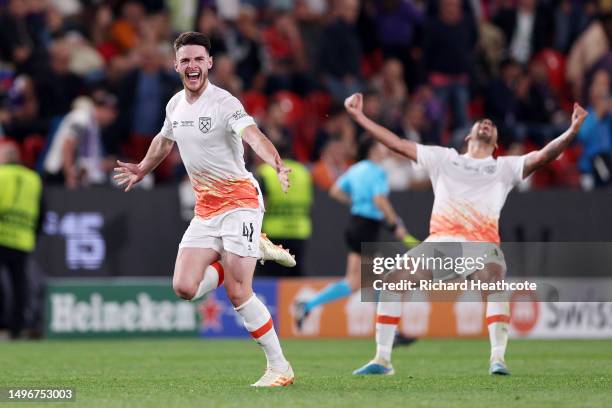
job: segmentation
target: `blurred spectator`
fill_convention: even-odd
[[[393,191],[420,190],[426,189],[431,185],[427,173],[414,162],[402,155],[395,153],[390,153],[380,164],[382,168],[386,171],[390,190]]]
[[[313,165],[311,172],[314,184],[320,189],[325,191],[329,190],[339,176],[347,170],[350,165],[343,143],[335,137],[326,141],[321,150],[320,157]]]
[[[568,82],[571,84],[574,98],[579,101],[584,100],[583,95],[585,88],[585,76],[590,67],[609,51],[612,43],[612,13],[601,14],[597,20],[593,21],[585,31],[579,37],[571,49],[567,62],[566,74]]]
[[[40,113],[41,117],[48,119],[66,114],[70,109],[71,105],[75,98],[84,92],[84,84],[82,79],[77,75],[70,71],[71,50],[67,42],[63,40],[57,40],[52,43],[49,49],[49,68],[44,74],[34,77],[36,92],[38,96],[40,104]]]
[[[585,120],[579,132],[578,139],[583,148],[579,161],[579,169],[582,175],[581,183],[584,189],[588,190],[595,186],[611,185],[612,159],[612,105],[610,73],[602,70],[596,73],[590,91],[590,102],[588,108],[589,114]]]
[[[143,44],[136,51],[136,55],[138,66],[123,78],[118,97],[119,101],[119,135],[129,135],[131,150],[128,155],[132,158],[138,160],[144,156],[152,138],[158,133],[160,124],[164,120],[166,103],[174,94],[180,86],[178,78],[172,73],[166,71],[162,52],[157,44]]]
[[[428,128],[427,137],[424,137],[424,141],[437,145],[442,144],[441,139],[441,135],[444,118],[444,108],[442,102],[434,93],[430,86],[426,85],[421,85],[416,90],[412,96],[412,102],[422,104],[425,110],[425,115]]]
[[[258,84],[254,84],[257,74],[261,71],[262,65],[261,58],[262,50],[260,34],[256,19],[256,11],[252,6],[243,5],[240,10],[237,20],[226,32],[226,43],[228,54],[236,63],[236,71],[246,88],[255,88]],[[263,85],[259,83],[259,91]]]
[[[402,63],[396,59],[388,59],[384,64],[379,75],[372,80],[373,87],[377,90],[381,98],[382,122],[391,126],[395,125],[401,116],[401,111],[407,99],[408,91],[404,79]]]
[[[355,25],[359,11],[359,0],[335,0],[333,11],[333,20],[323,29],[323,41],[320,51],[320,71],[322,72],[325,84],[335,100],[341,102],[352,93],[359,91],[361,87],[360,76],[360,67],[362,51]]]
[[[197,27],[198,31],[202,33],[208,37],[211,43],[211,55],[216,56],[227,53],[227,49],[224,36],[225,28],[223,23],[219,18],[214,8],[208,7],[204,7],[199,15]]]
[[[597,11],[597,0],[574,1],[570,0],[560,0],[554,12],[555,31],[554,42],[554,47],[565,54],[569,51],[569,47],[578,36],[596,17]]]
[[[378,122],[382,122],[384,113],[383,110],[383,103],[384,103],[382,95],[374,89],[367,89],[363,94],[363,110],[364,114]],[[359,133],[363,132],[363,129],[360,128]],[[389,125],[387,122],[385,125]]]
[[[499,130],[498,134],[499,142],[504,145],[508,145],[515,142],[521,142],[525,135],[520,133],[517,124],[518,99],[516,93],[522,73],[520,65],[514,59],[508,59],[501,62],[500,72],[500,76],[490,81],[486,90],[484,112],[487,117],[493,120]]]
[[[113,17],[111,7],[105,4],[100,4],[93,12],[93,17],[91,18],[90,29],[89,33],[94,46],[103,57],[107,63],[118,54],[119,50],[118,46],[112,41],[111,34],[111,29],[113,22]]]
[[[537,0],[518,0],[516,7],[506,7],[496,14],[493,20],[504,32],[509,49],[510,56],[520,63],[524,64],[528,62],[531,56],[539,51],[543,48],[552,46],[553,35],[554,31],[553,29],[552,10],[546,7],[543,1],[538,4]]]
[[[17,141],[21,142],[28,136],[36,133],[43,134],[46,132],[46,123],[39,118],[39,103],[35,91],[33,81],[26,75],[20,75],[15,80],[7,95],[7,99],[4,106],[0,106],[0,125],[2,125],[6,134]]]
[[[550,86],[546,66],[541,60],[533,60],[529,66],[528,75],[522,78],[521,82],[523,82],[518,88],[518,104],[517,119],[524,125],[526,134],[532,141],[541,146],[564,131],[567,127],[568,119],[561,109],[554,93]]]
[[[399,60],[407,72],[405,78],[412,85],[416,84],[420,73],[417,67],[417,62],[413,56],[414,39],[418,28],[424,21],[424,12],[414,5],[412,0],[383,0],[377,2],[375,20],[376,28],[376,32],[383,54],[385,58],[393,58]]]
[[[294,15],[297,22],[304,45],[304,52],[306,60],[309,64],[310,71],[317,65],[313,63],[319,60],[320,44],[322,40],[322,27],[324,18],[328,8],[327,0],[296,0],[295,3]]]
[[[191,31],[193,28],[193,17],[196,13],[198,4],[198,0],[166,0],[164,2],[169,10],[171,27],[174,32],[178,32]]]
[[[52,0],[50,2],[57,11],[59,13],[64,17],[67,17],[76,15],[82,11],[82,5],[80,1],[76,0]]]
[[[266,93],[272,94],[280,90],[290,90],[299,94],[306,94],[310,89],[310,82],[305,72],[307,67],[305,51],[300,32],[293,17],[290,13],[282,13],[275,18],[273,25],[265,30],[262,35],[268,60],[268,79],[266,87]]]
[[[612,15],[609,0],[431,0],[187,0],[140,0],[84,2],[76,0],[31,1],[3,0],[0,9],[0,132],[20,141],[24,162],[33,166],[45,144],[44,138],[69,111],[75,98],[99,87],[119,96],[119,122],[101,130],[106,151],[141,158],[152,135],[157,132],[164,106],[174,91],[171,41],[174,29],[196,28],[210,37],[214,59],[211,81],[250,103],[249,110],[257,109],[271,133],[281,134],[307,166],[324,156],[326,160],[317,162],[316,171],[328,177],[354,157],[356,126],[328,109],[333,101],[341,103],[348,94],[366,88],[365,108],[372,118],[408,137],[420,137],[423,143],[461,145],[469,115],[493,117],[500,129],[502,146],[528,151],[531,147],[522,140],[528,137],[540,143],[560,131],[555,126],[567,119],[560,109],[572,105],[559,73],[567,67],[567,77],[576,99],[591,100],[590,83],[601,68],[612,73]],[[276,103],[266,106],[270,100],[279,100],[285,112],[283,121],[278,119]],[[170,180],[171,166],[159,167],[157,175]],[[542,65],[532,57],[546,62],[552,76],[547,78]],[[525,63],[501,63],[514,55]],[[564,56],[548,46],[571,53],[565,66]],[[521,75],[521,67],[529,67],[529,73]]]
[[[411,160],[401,155],[392,152],[380,163],[387,173],[391,191],[418,190],[426,188],[430,185],[427,174]],[[425,144],[430,143],[429,125],[426,118],[426,111],[424,105],[419,102],[412,102],[405,105],[399,128],[397,134],[405,138],[416,142]]]
[[[315,146],[313,151],[314,159],[314,163],[311,170],[314,184],[322,190],[328,190],[334,184],[336,179],[349,167],[355,155],[356,137],[355,128],[340,104],[332,108],[329,119],[325,123],[318,133],[315,140]]]
[[[406,139],[414,141],[418,143],[428,144],[432,144],[431,126],[426,117],[426,109],[423,103],[414,101],[409,103],[405,104],[403,112],[399,126],[399,130],[398,134]]]
[[[476,34],[473,22],[463,13],[461,0],[441,0],[439,14],[429,19],[425,32],[424,55],[429,81],[438,97],[443,103],[446,109],[453,113],[453,121],[452,130],[465,128],[468,124],[468,113],[469,93],[468,82],[470,70],[472,52],[476,43]]]
[[[140,41],[139,37],[145,21],[145,9],[142,3],[132,0],[128,0],[121,5],[121,15],[112,25],[110,31],[111,37],[114,42],[121,52],[126,52],[136,47]]]
[[[292,138],[290,130],[286,125],[286,121],[285,114],[279,102],[273,101],[268,106],[266,116],[263,123],[262,130],[266,135],[274,144],[286,147],[286,155],[289,156],[292,150]]]
[[[19,150],[15,143],[3,141],[0,145],[0,273],[4,268],[8,272],[11,289],[4,293],[0,282],[0,313],[9,316],[8,323],[11,338],[19,338],[25,326],[26,312],[30,297],[28,278],[26,271],[26,266],[29,255],[35,248],[37,235],[40,231],[42,214],[42,184],[38,174],[20,164]],[[11,299],[10,314],[5,313],[2,307],[7,296]]]
[[[74,74],[91,82],[94,82],[103,76],[104,68],[104,60],[101,54],[78,32],[72,31],[64,37],[66,46],[70,49],[69,71]]]
[[[23,0],[10,0],[7,7],[0,16],[0,60],[14,63],[18,71],[27,73],[33,75],[37,73],[39,68],[45,64],[45,54],[41,44],[42,34],[44,27],[44,20],[33,18],[29,15],[32,4]]]
[[[242,92],[242,82],[235,72],[235,65],[232,59],[225,55],[217,55],[214,59],[214,69],[210,72],[211,82],[220,87],[226,90],[238,98]]]
[[[92,100],[84,97],[79,100],[75,101],[74,108],[62,121],[52,138],[51,144],[43,165],[45,176],[48,182],[59,182],[72,189],[93,184],[101,184],[107,182],[107,172],[111,170],[114,160],[105,159],[102,146],[101,133],[102,128],[111,125],[116,118],[116,98],[102,89],[93,93]]]

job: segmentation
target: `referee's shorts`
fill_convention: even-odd
[[[377,242],[379,238],[380,230],[383,224],[383,220],[377,220],[356,215],[352,215],[348,225],[345,231],[345,241],[350,251],[360,254],[362,253],[361,243],[365,242]]]

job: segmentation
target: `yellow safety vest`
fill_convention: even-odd
[[[277,177],[276,171],[268,164],[260,165],[257,170],[263,181],[266,194],[266,211],[263,222],[263,230],[270,238],[283,239],[306,239],[310,237],[312,229],[310,211],[313,199],[313,189],[311,175],[307,168],[299,162],[292,160],[284,160],[285,165],[291,169],[289,176],[290,187],[287,193],[283,193],[282,189]]]
[[[41,180],[37,173],[23,166],[16,164],[5,164],[0,166],[0,245],[6,247],[26,252],[30,252],[34,250],[36,238],[36,226],[38,221],[42,188]]]

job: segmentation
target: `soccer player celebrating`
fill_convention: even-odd
[[[452,148],[422,145],[399,137],[365,116],[363,112],[363,98],[361,94],[354,94],[345,100],[345,108],[354,120],[363,127],[376,139],[394,151],[415,161],[426,169],[431,180],[435,197],[430,224],[430,235],[425,242],[479,242],[482,249],[497,255],[489,258],[483,269],[470,271],[463,274],[476,281],[495,282],[504,278],[506,266],[499,245],[498,221],[501,210],[508,194],[515,185],[538,169],[556,159],[576,136],[588,112],[575,103],[569,129],[539,150],[520,156],[492,157],[497,145],[497,129],[490,119],[476,121],[467,137],[467,152],[462,155]],[[377,350],[374,359],[353,373],[358,375],[367,374],[389,375],[395,373],[391,363],[391,353],[394,336],[401,312],[401,292],[383,291],[377,308],[376,335]],[[505,293],[489,292],[487,296],[486,317],[491,345],[490,374],[509,375],[504,358],[507,343],[510,308]],[[402,270],[396,270],[386,274],[385,279],[392,282],[416,276],[420,279],[433,279],[432,271],[418,270],[413,276]],[[429,244],[424,243],[410,252],[417,250]]]
[[[300,331],[307,316],[315,308],[348,296],[360,288],[360,275],[362,255],[361,242],[373,242],[377,241],[380,230],[385,224],[398,240],[406,240],[407,235],[416,242],[416,239],[408,234],[401,219],[394,210],[388,198],[389,188],[386,172],[380,165],[388,153],[388,149],[381,144],[368,138],[359,145],[359,162],[350,167],[338,180],[330,190],[330,195],[339,202],[350,206],[351,218],[344,236],[349,250],[345,278],[328,286],[306,301],[297,302],[294,307],[296,326]]]
[[[291,366],[285,358],[269,311],[251,290],[255,266],[259,253],[260,232],[263,214],[263,201],[259,187],[251,173],[246,170],[243,155],[243,140],[250,145],[254,152],[277,171],[279,181],[285,192],[289,186],[288,170],[274,146],[259,129],[238,100],[228,92],[210,83],[208,73],[214,63],[210,53],[210,40],[199,32],[185,32],[174,41],[175,57],[174,68],[180,75],[184,88],[170,99],[166,107],[166,118],[160,133],[154,138],[143,160],[139,164],[118,162],[115,178],[128,191],[146,175],[155,169],[170,152],[176,142],[196,195],[195,215],[180,242],[173,278],[173,288],[176,294],[185,300],[195,300],[207,294],[223,282],[229,298],[238,314],[243,317],[246,328],[261,346],[267,358],[267,368],[264,374],[253,386],[262,387],[286,386],[294,382],[294,374]],[[224,269],[219,263],[222,257]]]

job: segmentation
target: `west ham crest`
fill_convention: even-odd
[[[203,132],[203,133],[207,133],[210,131],[212,124],[211,118],[209,117],[199,117],[199,130]]]

